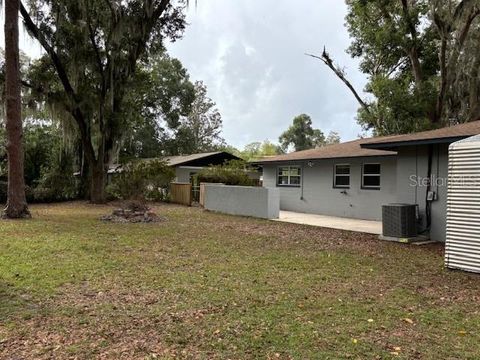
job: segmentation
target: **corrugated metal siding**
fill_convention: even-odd
[[[449,175],[447,205],[447,214],[445,264],[450,268],[476,272],[480,272],[480,142],[462,142],[454,143],[450,148],[449,157]]]

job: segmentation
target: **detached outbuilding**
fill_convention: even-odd
[[[204,168],[210,166],[222,165],[231,160],[240,160],[240,158],[227,152],[221,151],[213,152],[190,154],[186,155],[168,156],[160,157],[155,159],[163,160],[170,166],[175,169],[175,182],[185,183],[189,183],[194,175]],[[108,172],[110,180],[113,175],[122,171],[122,165],[118,164],[110,167]],[[142,159],[147,161],[152,159]]]
[[[228,152],[221,151],[217,152],[213,152],[184,155],[162,157],[161,159],[167,162],[168,165],[175,168],[176,182],[191,182],[191,177],[204,168],[213,165],[222,165],[231,160],[240,160],[240,158]]]

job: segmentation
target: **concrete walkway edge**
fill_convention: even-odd
[[[282,210],[278,219],[271,219],[275,221],[308,225],[329,228],[359,232],[381,235],[382,231],[382,225],[381,221],[376,221],[346,218],[323,215],[302,213],[287,211]]]

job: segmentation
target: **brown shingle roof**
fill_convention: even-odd
[[[259,164],[274,162],[294,161],[305,160],[331,159],[336,158],[364,157],[377,156],[389,156],[396,155],[396,152],[392,151],[365,149],[359,145],[372,139],[367,139],[360,139],[338,144],[334,144],[314,149],[307,150],[289,153],[289,154],[265,157],[261,159],[251,162]]]
[[[361,145],[363,148],[376,149],[391,149],[399,146],[403,146],[417,144],[449,143],[463,139],[475,135],[480,134],[480,120],[439,129],[409,134],[388,136],[376,138],[372,138],[368,141]]]

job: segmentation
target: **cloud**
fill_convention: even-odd
[[[339,132],[343,141],[355,138],[361,131],[355,120],[358,104],[345,86],[320,62],[304,55],[305,52],[320,53],[325,45],[336,61],[344,66],[352,83],[361,90],[365,83],[365,79],[358,69],[358,62],[344,52],[350,42],[344,23],[347,5],[337,0],[306,0],[299,2],[280,2],[273,0],[210,0],[198,2],[198,6],[189,8],[188,19],[190,24],[183,39],[169,46],[170,52],[184,63],[195,80],[204,80],[208,87],[210,97],[216,101],[224,121],[224,136],[229,143],[240,147],[250,142],[268,139],[276,141],[278,137],[290,124],[294,116],[303,113],[311,114],[315,126],[327,133],[332,130]]]

